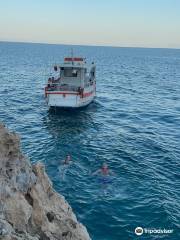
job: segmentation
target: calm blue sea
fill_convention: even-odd
[[[97,97],[94,103],[85,108],[78,111],[68,111],[60,110],[56,112],[49,111],[45,103],[43,90],[48,74],[55,63],[61,63],[64,56],[68,55],[72,46],[39,44],[9,43],[0,42],[0,121],[4,121],[10,129],[18,132],[22,139],[22,149],[30,158],[32,162],[41,161],[46,165],[46,169],[57,191],[63,194],[71,205],[79,220],[86,225],[93,240],[167,239],[176,240],[180,239],[180,170],[180,50],[99,47],[73,46],[75,55],[87,57],[90,62],[94,61],[97,66]],[[91,173],[99,168],[103,162],[107,162],[116,175],[112,183],[108,184],[101,184],[96,177],[92,177]],[[134,230],[137,226],[148,228],[174,229],[173,233],[168,235],[158,234],[144,234],[139,237],[135,235]],[[58,166],[67,153],[71,154],[74,163],[69,169],[63,182],[58,171]]]

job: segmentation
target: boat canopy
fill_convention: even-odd
[[[65,57],[64,59],[64,63],[63,63],[59,65],[54,66],[55,71],[59,70],[57,69],[60,68],[58,69],[67,68],[72,68],[87,69],[92,69],[90,68],[95,67],[94,63],[90,64],[87,64],[85,60],[85,58],[79,57]]]

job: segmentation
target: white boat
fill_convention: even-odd
[[[87,105],[93,101],[96,95],[96,68],[94,63],[88,65],[84,58],[78,57],[66,57],[63,64],[54,66],[54,70],[57,76],[58,77],[52,77],[48,79],[48,82],[45,88],[45,96],[47,103],[48,107],[62,107],[77,108],[82,107]]]

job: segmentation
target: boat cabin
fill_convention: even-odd
[[[54,70],[56,73],[56,77],[49,78],[48,81],[48,90],[53,90],[72,91],[78,91],[79,87],[83,89],[93,84],[95,80],[95,66],[93,62],[91,66],[87,65],[84,58],[65,58],[64,60],[64,64],[63,64],[59,66],[54,66]]]

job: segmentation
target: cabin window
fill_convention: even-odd
[[[64,71],[64,77],[77,77],[78,71],[77,69],[65,68]]]
[[[77,77],[77,70],[73,70],[72,73],[73,77]]]

